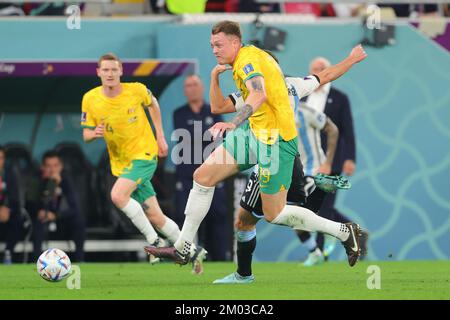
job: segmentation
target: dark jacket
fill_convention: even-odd
[[[175,110],[173,116],[174,129],[186,129],[190,134],[190,140],[188,141],[183,138],[179,138],[177,144],[182,145],[184,150],[190,150],[189,163],[184,163],[176,165],[176,174],[178,179],[183,178],[192,178],[194,172],[203,162],[203,152],[205,147],[209,145],[212,141],[204,141],[203,136],[210,127],[217,122],[223,121],[221,115],[214,115],[211,113],[210,104],[205,103],[202,108],[200,113],[196,114],[192,111],[188,104],[186,104]],[[194,132],[194,121],[201,121],[202,125],[198,129],[199,132]],[[177,152],[176,154],[183,157],[183,152]],[[208,138],[211,135],[206,134]]]
[[[335,123],[339,130],[339,136],[337,148],[332,167],[332,172],[339,175],[342,171],[343,162],[348,159],[356,161],[356,148],[354,131],[353,122],[349,99],[346,94],[332,87],[331,86],[324,111],[324,113]],[[322,145],[324,150],[326,150],[326,135],[322,133]]]
[[[18,177],[12,169],[6,167],[1,175],[0,180],[0,205],[3,205],[9,208],[12,214],[20,214],[20,198]]]

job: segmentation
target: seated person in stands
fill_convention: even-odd
[[[42,242],[48,237],[48,232],[57,229],[67,230],[69,239],[74,241],[75,245],[75,253],[71,260],[80,262],[84,260],[85,222],[84,217],[80,209],[77,193],[70,178],[63,171],[63,164],[58,154],[54,151],[47,151],[43,156],[41,167],[41,175],[38,190],[39,197],[34,201],[32,213],[33,217],[33,238],[34,258],[37,259],[42,251]]]
[[[12,255],[16,244],[20,239],[22,232],[22,223],[20,214],[19,189],[18,179],[12,170],[8,170],[5,165],[6,158],[5,149],[0,145],[0,233],[5,236],[1,238],[6,242],[6,246],[3,260],[4,264],[12,264]]]

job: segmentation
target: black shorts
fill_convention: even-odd
[[[309,186],[311,178],[307,180],[304,176],[302,164],[300,160],[300,155],[297,154],[294,163],[291,184],[287,197],[287,202],[293,204],[304,206],[306,202],[307,193],[305,191],[305,184]],[[246,210],[252,213],[255,217],[260,218],[264,217],[263,213],[258,176],[258,172],[254,171],[250,176],[246,187],[244,191],[239,205]],[[315,187],[313,178],[312,180],[312,186],[307,189],[313,191]]]

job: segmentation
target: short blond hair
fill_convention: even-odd
[[[232,35],[237,36],[242,42],[242,36],[239,23],[232,21],[226,20],[218,23],[213,26],[212,30],[212,34],[214,35],[219,33],[222,32],[227,35]]]
[[[101,56],[98,61],[98,65],[99,69],[101,66],[101,62],[104,61],[117,61],[121,67],[122,65],[122,63],[120,59],[113,53],[108,53]]]

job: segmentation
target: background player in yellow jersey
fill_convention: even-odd
[[[81,122],[84,141],[90,142],[98,138],[104,138],[106,143],[110,159],[112,174],[118,178],[111,191],[111,198],[114,204],[129,217],[134,224],[152,245],[158,245],[160,240],[152,224],[172,243],[177,239],[180,232],[176,223],[164,215],[159,206],[154,189],[150,181],[156,169],[158,156],[165,157],[169,151],[164,135],[159,105],[156,99],[148,89],[142,83],[121,83],[122,69],[121,61],[114,54],[106,54],[99,59],[97,74],[101,80],[102,85],[87,92],[83,97]],[[206,253],[204,249],[195,250],[194,245],[192,253],[195,273],[201,273],[202,267],[201,263]],[[156,140],[144,110],[147,106],[156,132]]]
[[[199,226],[209,209],[216,184],[241,170],[259,165],[259,178],[263,211],[265,219],[271,223],[288,226],[296,230],[317,231],[332,235],[341,240],[347,252],[349,264],[353,266],[357,261],[360,254],[359,240],[362,232],[357,224],[341,224],[322,218],[306,208],[286,204],[287,191],[290,187],[294,160],[297,154],[297,130],[282,71],[274,59],[266,52],[253,46],[243,46],[239,24],[231,21],[221,21],[213,27],[210,43],[218,63],[231,65],[236,86],[243,94],[245,104],[231,121],[216,123],[211,129],[213,135],[222,136],[224,132],[229,131],[223,144],[216,149],[194,173],[194,181],[185,210],[186,218],[179,238],[173,248],[158,248],[154,246],[146,247],[147,252],[156,256],[170,258],[181,264],[187,263],[192,242]],[[211,97],[220,93],[219,84],[213,82],[210,92]],[[363,50],[354,63],[366,58]]]

